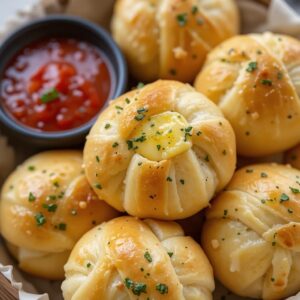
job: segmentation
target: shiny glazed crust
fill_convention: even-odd
[[[110,300],[148,299],[165,300],[192,300],[196,299],[211,300],[214,283],[212,269],[200,246],[191,238],[185,236],[180,226],[176,223],[150,220],[141,221],[132,217],[120,217],[96,227],[84,235],[74,248],[68,261],[65,266],[66,278],[62,285],[64,300],[80,300],[84,299],[95,300],[101,299]]]
[[[103,111],[88,135],[84,151],[84,162],[86,175],[98,196],[120,211],[125,211],[134,216],[155,218],[172,220],[184,218],[192,215],[208,205],[215,192],[223,188],[229,181],[234,171],[236,160],[234,133],[229,123],[223,116],[220,110],[208,99],[188,85],[173,81],[158,81],[145,87],[125,94],[117,99],[112,101],[107,109]],[[191,141],[191,148],[184,152],[171,158],[158,161],[153,161],[142,156],[133,149],[129,149],[128,142],[131,138],[132,132],[141,126],[142,122],[135,119],[140,108],[145,110],[143,121],[164,112],[178,112],[185,118],[188,124],[193,129],[189,132]]]
[[[53,279],[63,279],[63,267],[72,248],[79,238],[94,225],[110,219],[119,214],[104,202],[100,201],[89,185],[83,173],[82,164],[82,154],[78,151],[65,151],[49,151],[38,154],[28,159],[13,172],[6,181],[2,190],[0,206],[0,221],[1,233],[7,242],[8,248],[18,261],[21,269],[38,276]]]
[[[118,0],[115,5],[112,23],[112,33],[116,41],[127,57],[131,71],[137,79],[149,82],[159,78],[179,80],[185,82],[191,82],[198,73],[207,53],[215,46],[224,40],[238,33],[239,25],[239,17],[237,8],[233,0],[207,0],[203,1],[189,0],[143,0]]]
[[[268,33],[233,37],[220,45],[209,54],[204,67],[197,77],[195,83],[196,89],[218,104],[222,111],[233,127],[237,138],[237,149],[239,154],[247,156],[258,156],[267,155],[286,150],[300,142],[300,132],[299,128],[300,118],[300,41],[290,37]]]
[[[262,164],[245,167],[237,171],[225,191],[214,200],[206,215],[207,219],[204,225],[202,235],[202,245],[213,266],[215,275],[225,286],[238,295],[260,299],[283,299],[300,291],[300,171],[284,165],[268,164]]]

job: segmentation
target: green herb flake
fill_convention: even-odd
[[[146,85],[142,82],[140,82],[137,84],[137,88],[140,89],[144,87]]]
[[[168,182],[172,182],[172,178],[168,176],[166,179]]]
[[[91,267],[91,263],[87,263],[86,267],[89,268]]]
[[[46,219],[44,215],[41,213],[37,213],[35,216],[35,218],[37,226],[41,226],[45,224],[46,223]]]
[[[152,262],[152,258],[149,252],[147,250],[144,254],[144,258],[149,262],[151,263]]]
[[[49,90],[48,91],[41,95],[41,102],[45,104],[53,101],[59,98],[59,92],[55,89],[57,88],[53,88]]]
[[[157,144],[159,145],[156,145],[158,152],[161,148],[161,145]]]
[[[194,16],[198,11],[198,8],[195,4],[194,6],[192,6],[191,12]]]
[[[261,172],[260,176],[262,177],[260,178],[264,178],[268,177],[267,173],[263,172]]]
[[[128,105],[130,102],[129,98],[126,98],[125,101]]]
[[[115,148],[120,144],[118,142],[114,142],[112,145],[113,148]]]
[[[246,71],[250,73],[255,71],[257,68],[257,62],[252,61],[252,62],[249,63],[247,68]]]
[[[167,252],[170,258],[172,257],[174,253],[172,252]]]
[[[47,198],[47,200],[54,201],[58,198],[57,197],[56,195],[48,195]]]
[[[36,167],[32,165],[30,165],[29,167],[28,165],[28,170],[31,171],[35,171]]]
[[[167,294],[168,292],[168,286],[166,284],[160,283],[156,285],[156,290],[161,294]]]
[[[289,187],[292,192],[292,193],[296,194],[300,193],[300,190],[296,188],[290,187]]]
[[[43,204],[43,208],[47,209],[48,212],[54,212],[56,211],[58,206],[56,204],[50,203],[52,204],[45,204],[47,203]]]
[[[58,225],[58,229],[62,231],[65,231],[67,227],[67,224],[63,223],[59,223]]]
[[[126,141],[128,148],[128,150],[131,150],[133,147],[133,141],[132,140],[128,140]]]
[[[280,203],[284,202],[289,200],[289,196],[284,193],[282,193],[280,197]]]
[[[272,80],[268,79],[262,79],[261,82],[263,85],[272,86]]]
[[[95,185],[94,183],[94,187],[100,190],[102,189],[102,185],[100,183],[96,183]]]
[[[98,155],[95,157],[97,162],[99,163],[100,161],[100,159]]]
[[[134,295],[140,296],[142,292],[143,293],[147,293],[146,288],[147,288],[146,284],[132,281],[131,279],[127,278],[125,278],[124,283],[126,287],[132,291]]]
[[[107,123],[106,123],[104,128],[107,129],[109,129],[111,126],[111,124]]]
[[[123,107],[122,107],[118,105],[117,105],[114,107],[118,110],[123,110]]]
[[[181,14],[178,14],[176,17],[176,19],[180,27],[184,27],[187,23],[187,14],[185,13]]]
[[[28,201],[30,202],[34,202],[36,199],[36,197],[31,191],[28,196]]]
[[[277,79],[280,80],[283,78],[283,73],[279,71],[277,74]]]

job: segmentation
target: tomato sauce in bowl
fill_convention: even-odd
[[[16,55],[7,66],[4,72],[0,86],[0,97],[5,111],[17,121],[24,125],[37,130],[50,132],[67,130],[79,127],[95,117],[111,94],[113,81],[108,61],[102,52],[95,46],[90,43],[71,38],[47,38],[28,45]]]

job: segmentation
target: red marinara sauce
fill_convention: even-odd
[[[17,54],[6,68],[1,84],[1,95],[2,102],[7,112],[24,125],[43,131],[61,131],[79,127],[95,116],[99,111],[110,94],[112,81],[109,65],[106,59],[98,48],[86,42],[68,38],[49,38],[29,45]]]

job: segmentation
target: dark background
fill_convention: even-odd
[[[287,3],[297,10],[297,11],[300,15],[300,0],[285,0]]]

